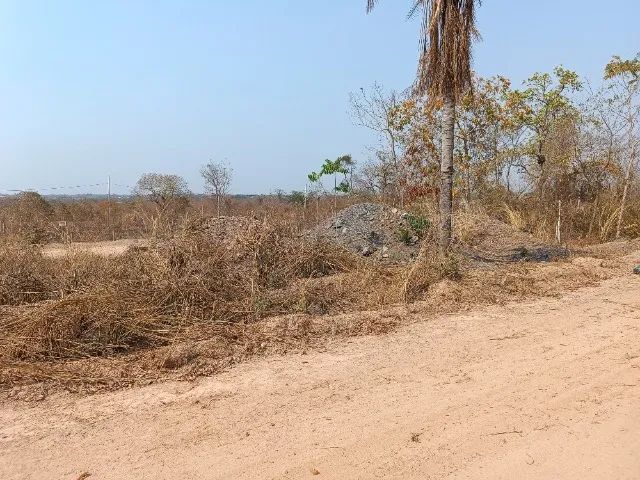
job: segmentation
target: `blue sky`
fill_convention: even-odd
[[[175,173],[185,177],[194,191],[202,191],[198,168],[210,159],[227,160],[234,167],[234,193],[270,192],[276,189],[303,189],[306,174],[326,159],[350,152],[358,162],[366,160],[366,146],[374,141],[369,132],[352,125],[348,112],[348,93],[378,82],[388,88],[403,89],[412,82],[416,63],[418,22],[405,20],[409,1],[385,0],[371,16],[364,15],[364,0],[325,0],[321,2],[281,0],[150,0],[48,0],[0,0],[0,190],[35,188],[50,194],[48,187],[104,183],[108,174],[116,185],[132,185],[143,172]],[[597,83],[603,67],[613,53],[629,57],[640,51],[639,0],[536,0],[485,0],[479,11],[479,24],[483,38],[475,50],[475,69],[482,75],[505,74],[518,83],[535,71],[546,71],[561,63]],[[89,192],[105,191],[103,186],[66,190]],[[115,192],[127,192],[127,187],[117,186]]]

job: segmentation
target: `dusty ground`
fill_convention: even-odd
[[[191,383],[169,383],[86,397],[58,394],[38,403],[6,401],[0,405],[0,479],[76,479],[80,478],[113,479],[296,479],[307,478],[354,479],[388,478],[403,479],[447,478],[498,479],[640,479],[640,278],[625,271],[601,284],[558,297],[417,322],[388,335],[335,343],[325,351],[293,356],[271,357],[241,365],[215,377]]]
[[[145,245],[145,240],[139,239],[121,239],[123,240],[95,242],[76,242],[68,244],[56,243],[48,244],[43,247],[43,252],[44,256],[52,258],[58,258],[66,255],[71,252],[84,252],[91,253],[102,256],[114,256],[121,255],[134,246],[141,246]]]

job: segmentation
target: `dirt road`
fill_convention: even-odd
[[[8,402],[0,405],[0,479],[77,479],[88,473],[91,479],[429,479],[640,479],[640,276],[626,275],[558,298],[511,305],[417,322],[387,336],[361,338],[333,345],[324,352],[262,359],[232,369],[216,377],[192,383],[171,383],[81,398],[62,394],[35,404]]]

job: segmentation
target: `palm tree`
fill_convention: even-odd
[[[453,161],[456,100],[470,90],[472,77],[471,72],[472,42],[479,37],[475,22],[475,12],[476,4],[480,5],[482,0],[412,0],[413,4],[409,12],[410,18],[421,14],[422,22],[420,37],[420,55],[414,91],[419,95],[427,94],[432,102],[441,102],[442,108],[440,219],[440,236],[439,240],[441,251],[445,254],[450,247],[452,238],[453,188],[454,167]],[[367,14],[377,5],[377,0],[367,0]]]

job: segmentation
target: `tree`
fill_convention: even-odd
[[[43,196],[34,191],[23,191],[14,196],[10,204],[10,219],[17,227],[18,234],[25,238],[28,242],[33,244],[45,242],[50,239],[49,230],[50,223],[54,214],[54,208]]]
[[[183,178],[177,175],[153,173],[148,173],[141,176],[133,190],[134,194],[150,201],[154,203],[156,207],[156,218],[152,218],[154,226],[153,229],[156,230],[161,219],[166,218],[171,223],[175,216],[185,210],[188,205],[188,197],[190,193],[187,183]]]
[[[627,125],[627,142],[628,158],[623,181],[623,190],[618,215],[616,230],[616,239],[621,236],[622,226],[631,179],[637,163],[638,135],[637,128],[640,115],[640,54],[633,59],[625,61],[616,56],[606,65],[604,79],[610,81],[609,87],[613,94],[611,101],[618,105],[620,113]]]
[[[518,120],[517,111],[508,100],[511,94],[511,83],[507,78],[498,76],[488,79],[474,77],[473,95],[470,91],[460,100],[456,117],[456,160],[462,167],[461,181],[465,186],[467,201],[471,201],[472,190],[480,192],[483,186],[487,186],[493,183],[494,188],[499,187],[504,180],[507,191],[511,191],[511,170],[519,153],[518,148],[522,134],[522,122]]]
[[[334,183],[333,191],[334,197],[334,209],[336,206],[336,199],[335,195],[340,192],[343,193],[347,193],[351,191],[351,185],[346,176],[353,171],[351,170],[355,163],[350,155],[347,154],[339,157],[335,160],[326,159],[319,172],[311,172],[307,177],[309,181],[313,185],[317,185],[322,188],[321,178],[326,175],[333,175]],[[343,180],[339,183],[337,182],[338,174],[343,174]]]
[[[211,161],[203,167],[200,172],[205,182],[205,187],[208,191],[216,196],[217,202],[217,216],[220,217],[220,210],[221,198],[227,194],[231,183],[233,171],[231,167],[224,163]]]
[[[378,144],[373,148],[374,160],[369,162],[366,168],[368,174],[365,182],[368,186],[376,184],[380,194],[384,196],[393,194],[399,202],[402,196],[401,161],[402,154],[400,150],[399,131],[394,118],[400,105],[400,99],[396,92],[385,92],[381,85],[375,84],[369,89],[361,88],[359,92],[350,94],[350,113],[354,124],[371,130],[378,135]]]
[[[329,175],[329,176],[333,175],[334,183],[333,193],[339,193],[337,192],[347,193],[350,191],[350,183],[347,179],[347,175],[351,173],[351,169],[355,164],[351,156],[352,155],[344,155],[334,160],[326,159],[319,172],[312,172],[308,175],[308,179],[311,183],[315,183],[319,182],[322,176]],[[339,184],[337,183],[338,174],[342,174],[344,178]]]
[[[440,249],[445,254],[450,247],[452,235],[455,109],[456,101],[469,91],[472,83],[471,66],[472,41],[479,36],[475,23],[475,9],[480,0],[415,0],[409,14],[410,18],[422,13],[422,28],[420,36],[420,55],[415,90],[417,95],[428,94],[431,101],[442,103],[441,165],[440,210]],[[371,12],[378,0],[367,0],[367,12]]]
[[[582,90],[582,83],[577,74],[560,66],[554,69],[553,75],[548,73],[536,73],[526,80],[524,89],[511,92],[509,101],[519,112],[520,120],[529,132],[527,145],[525,151],[528,158],[535,162],[531,165],[521,164],[522,168],[530,177],[534,178],[540,200],[544,197],[546,182],[550,179],[557,178],[560,171],[566,168],[570,159],[558,153],[565,153],[571,150],[567,149],[563,152],[554,151],[552,139],[560,130],[569,128],[579,122],[580,112],[568,94]]]

